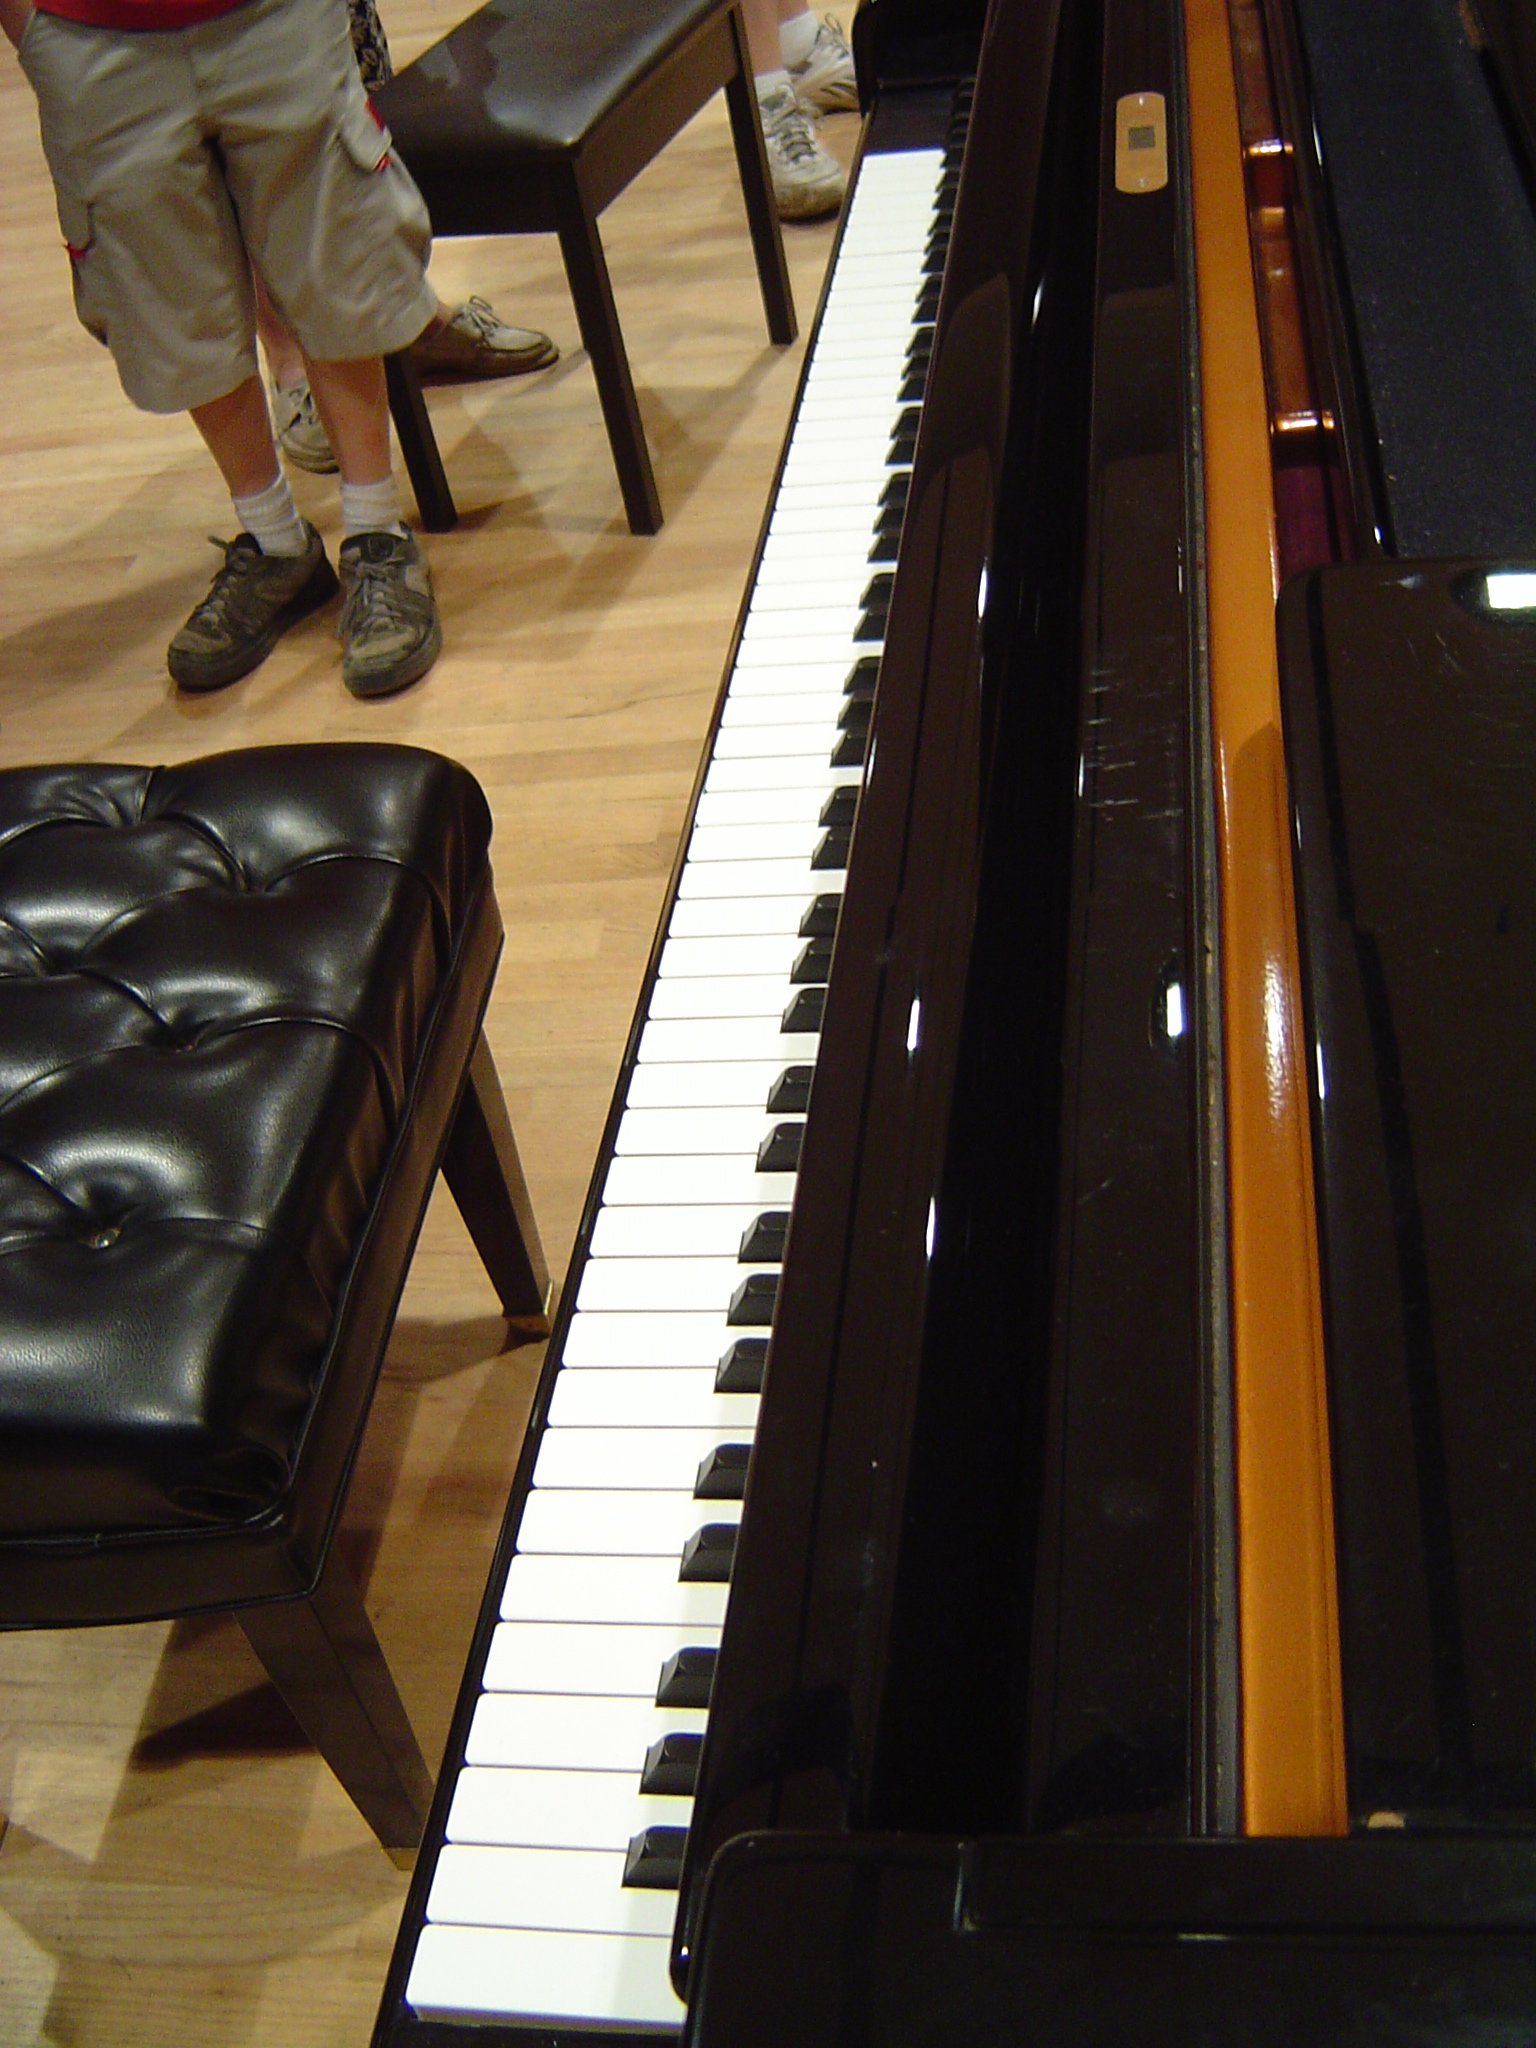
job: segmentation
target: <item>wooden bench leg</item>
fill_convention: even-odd
[[[448,532],[456,526],[457,514],[426,407],[418,373],[406,351],[384,358],[390,407],[405,465],[412,484],[422,525],[429,532]]]
[[[550,1281],[504,1098],[484,1033],[480,1033],[443,1161],[444,1175],[511,1324],[530,1337],[549,1333]]]
[[[320,1582],[309,1598],[242,1609],[237,1616],[251,1645],[297,1720],[385,1847],[397,1851],[414,1849],[421,1839],[432,1797],[432,1780],[360,1596],[333,1544]]]
[[[597,226],[574,186],[561,210],[560,243],[583,342],[591,360],[630,528],[635,534],[655,534],[662,524],[662,513]]]
[[[770,338],[776,344],[787,345],[796,339],[798,328],[776,207],[774,202],[741,10],[738,4],[728,11],[737,57],[738,71],[725,87],[738,166]]]

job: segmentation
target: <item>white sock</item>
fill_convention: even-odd
[[[356,485],[342,481],[340,488],[341,510],[346,536],[350,538],[362,533],[385,532],[404,537],[407,531],[403,523],[396,484],[392,472],[376,483]]]
[[[232,496],[232,505],[242,528],[254,538],[265,556],[291,557],[303,556],[308,546],[308,533],[295,503],[287,477],[280,472],[277,479],[263,491],[247,496]]]
[[[782,89],[792,91],[792,84],[787,70],[780,69],[772,71],[757,73],[754,82],[758,101],[762,103],[774,93]]]
[[[808,8],[791,19],[780,23],[779,30],[780,51],[785,66],[791,70],[803,64],[809,59],[819,31],[819,23],[814,13]]]

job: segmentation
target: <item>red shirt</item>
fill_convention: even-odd
[[[39,11],[83,24],[119,31],[146,31],[182,29],[220,17],[245,4],[247,0],[36,0]]]

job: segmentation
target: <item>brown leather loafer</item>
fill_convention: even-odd
[[[537,330],[506,325],[485,299],[473,296],[453,310],[445,323],[434,323],[411,346],[410,353],[419,374],[448,378],[485,379],[523,374],[549,366],[558,359],[559,349],[549,336]]]

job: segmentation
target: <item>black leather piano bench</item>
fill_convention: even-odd
[[[423,195],[437,236],[557,233],[584,345],[590,355],[630,529],[652,535],[662,524],[661,508],[597,226],[598,216],[716,92],[724,87],[770,337],[782,345],[796,339],[796,320],[769,178],[739,0],[490,0],[376,93],[376,104]],[[456,517],[414,370],[405,356],[387,364],[396,428],[425,527],[447,531]]]
[[[387,1849],[405,1852],[420,1840],[432,1781],[366,1613],[332,1540],[428,1195],[440,1164],[511,1322],[528,1337],[546,1333],[550,1286],[482,1022],[503,934],[487,861],[491,819],[477,783],[455,763],[406,747],[340,745],[243,750],[168,768],[65,766],[0,772],[0,1628],[75,1627],[233,1610],[274,1683]]]

